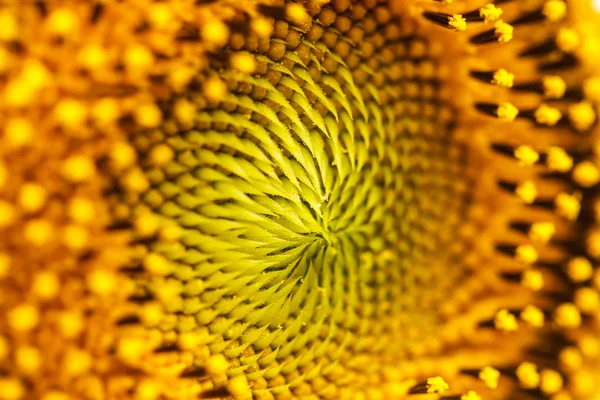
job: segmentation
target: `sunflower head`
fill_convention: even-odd
[[[127,0],[91,3],[42,1],[0,7],[0,311],[0,400],[137,399],[397,399],[430,394],[445,399],[515,398],[588,399],[595,395],[600,343],[597,337],[600,302],[600,236],[596,190],[600,177],[596,126],[600,84],[597,75],[597,18],[579,2],[559,0],[477,2],[368,0],[188,1]]]

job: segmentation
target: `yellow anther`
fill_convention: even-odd
[[[576,283],[580,283],[586,281],[592,277],[593,271],[593,267],[590,261],[583,257],[575,257],[570,260],[567,265],[567,272],[571,280]]]
[[[463,16],[459,14],[456,14],[449,17],[448,25],[454,30],[457,31],[465,31],[467,26],[466,20]]]
[[[600,293],[595,289],[588,287],[583,287],[576,290],[574,296],[574,302],[578,309],[582,312],[588,314],[593,314],[600,310]]]
[[[15,15],[11,13],[7,10],[3,10],[0,14],[0,27],[2,27],[0,30],[0,41],[5,41],[17,40],[19,33],[19,24]]]
[[[534,114],[537,123],[542,124],[540,125],[555,126],[559,122],[562,117],[562,113],[557,108],[550,107],[545,104],[541,104],[536,110]]]
[[[526,389],[534,389],[538,387],[540,383],[540,375],[537,370],[537,366],[535,364],[528,362],[523,362],[517,367],[516,374],[520,384],[520,386]]]
[[[557,325],[562,328],[578,328],[581,324],[582,321],[580,312],[576,305],[572,303],[563,303],[556,308],[554,320]]]
[[[15,356],[15,362],[19,370],[23,373],[27,375],[32,375],[36,374],[39,370],[42,364],[42,355],[40,351],[37,347],[24,345],[16,347]]]
[[[535,263],[538,258],[538,254],[534,247],[529,244],[524,245],[520,245],[516,248],[515,255],[515,259],[520,262],[526,264],[530,265]]]
[[[585,80],[583,84],[583,89],[585,97],[588,101],[594,102],[596,103],[600,102],[600,76],[594,76]]]
[[[58,331],[61,335],[63,337],[68,339],[77,337],[83,330],[85,322],[82,313],[73,309],[68,311],[64,311],[59,314],[56,322],[57,324]]]
[[[112,149],[109,154],[113,167],[120,170],[130,167],[134,165],[137,159],[137,154],[135,148],[128,144],[124,142],[120,142],[115,145]]]
[[[518,326],[517,322],[516,317],[512,314],[506,309],[500,309],[496,314],[494,320],[494,324],[497,330],[501,330],[506,332],[513,331],[517,330]]]
[[[560,373],[554,370],[548,369],[544,369],[541,373],[541,378],[540,387],[541,391],[549,395],[554,394],[558,392],[562,389],[563,385],[563,379]]]
[[[170,267],[170,263],[167,259],[160,255],[153,253],[149,253],[145,258],[143,264],[147,271],[153,274],[160,275],[164,275],[170,272],[171,268]]]
[[[136,233],[143,237],[153,236],[157,231],[159,227],[159,221],[158,217],[153,214],[149,213],[144,213],[137,216],[134,221],[134,225]]]
[[[570,121],[572,125],[576,130],[581,131],[586,131],[592,127],[596,120],[596,112],[592,104],[588,101],[585,101],[572,105],[568,108],[568,113]]]
[[[42,299],[51,299],[55,297],[58,293],[60,289],[60,281],[57,275],[50,271],[41,271],[34,276],[32,288],[33,293],[38,297]]]
[[[10,271],[10,269],[12,261],[9,255],[3,252],[0,252],[0,279],[1,279],[7,276]]]
[[[527,323],[531,326],[535,327],[540,328],[544,326],[545,319],[544,314],[538,307],[532,305],[528,305],[521,311],[520,315],[521,319]]]
[[[147,178],[141,170],[137,168],[130,171],[124,175],[121,179],[121,184],[127,189],[132,192],[137,193],[141,193],[147,190],[149,186],[149,182]]]
[[[124,63],[128,71],[132,74],[138,75],[147,73],[154,63],[154,56],[150,50],[146,47],[140,44],[132,45],[125,50],[124,57]]]
[[[87,224],[93,220],[95,216],[95,210],[94,203],[86,198],[76,197],[71,199],[68,205],[68,216],[75,222],[83,224]]]
[[[147,103],[139,106],[135,109],[134,114],[135,121],[143,128],[153,128],[157,127],[161,124],[163,116],[162,117],[162,112],[156,104],[152,103]]]
[[[530,166],[536,163],[539,159],[539,153],[529,146],[525,145],[520,145],[522,146],[517,147],[514,152],[514,156],[520,161],[520,165],[526,166]]]
[[[460,400],[481,400],[481,398],[476,392],[471,390],[472,391],[468,391],[465,395],[464,393],[460,398]]]
[[[573,173],[573,178],[576,183],[585,188],[591,187],[597,184],[600,180],[600,171],[594,163],[590,161],[584,161],[575,166]]]
[[[74,250],[81,250],[87,247],[90,239],[90,235],[88,229],[80,225],[70,224],[65,227],[63,233],[63,242],[69,249]]]
[[[430,378],[428,378],[426,382],[427,392],[428,393],[432,393],[443,394],[446,390],[450,389],[448,385],[442,377],[438,376]]]
[[[35,131],[31,122],[24,118],[11,118],[6,124],[4,131],[4,138],[9,146],[15,148],[19,148],[31,143],[34,138]]]
[[[64,7],[66,8],[55,9],[48,17],[47,20],[47,25],[50,32],[55,35],[67,37],[67,36],[75,34],[79,27],[79,22],[78,17],[72,9]]]
[[[164,317],[163,308],[160,303],[156,302],[151,302],[153,303],[148,303],[144,305],[140,313],[140,317],[144,325],[148,327],[150,326],[154,326],[158,325],[163,317]]]
[[[30,88],[36,89],[41,89],[46,87],[53,81],[53,76],[47,68],[41,61],[34,59],[29,59],[24,62],[23,69],[21,74],[24,81],[28,84]]]
[[[273,31],[273,24],[266,18],[257,17],[252,20],[251,25],[252,30],[258,37],[263,38],[269,38]]]
[[[159,233],[159,237],[163,240],[167,241],[168,242],[173,242],[177,240],[181,237],[183,233],[183,229],[180,226],[176,225],[168,225],[161,229]]]
[[[80,129],[84,124],[87,118],[88,110],[80,101],[72,99],[66,99],[59,102],[54,109],[54,115],[58,124],[62,126],[64,129],[75,130]]]
[[[2,400],[18,400],[22,399],[25,395],[25,388],[22,382],[18,379],[14,377],[0,377],[0,392],[2,396]]]
[[[568,220],[573,221],[578,217],[580,211],[581,205],[581,196],[579,193],[573,194],[561,193],[556,196],[555,203],[557,213]]]
[[[537,190],[536,186],[534,182],[530,180],[526,180],[517,187],[515,191],[516,195],[526,204],[532,204],[535,200],[537,196]]]
[[[159,398],[161,394],[161,390],[159,384],[150,379],[142,379],[136,387],[134,400],[155,400]]]
[[[164,166],[173,160],[174,156],[174,152],[172,148],[165,144],[160,144],[153,147],[150,151],[149,156],[149,160],[152,165],[157,166]]]
[[[486,5],[479,9],[480,16],[483,18],[485,23],[488,23],[497,21],[503,13],[502,9],[498,8],[493,4],[491,3]]]
[[[235,54],[231,56],[230,61],[231,67],[236,70],[246,74],[250,74],[254,72],[256,68],[256,62],[254,58],[250,53],[240,52]]]
[[[204,96],[209,100],[214,102],[218,102],[222,100],[226,97],[228,93],[228,89],[226,84],[222,80],[217,77],[209,78],[204,84],[203,91]]]
[[[291,22],[295,25],[299,27],[309,27],[311,20],[311,18],[304,6],[300,4],[295,3],[291,3],[286,6],[285,15],[286,13],[286,19]]]
[[[118,102],[114,99],[110,98],[105,98],[96,102],[93,106],[91,110],[91,114],[94,121],[100,126],[104,126],[109,125],[116,122],[120,116],[121,113]]]
[[[24,211],[29,213],[33,213],[39,211],[44,205],[46,201],[47,195],[46,189],[42,186],[36,183],[25,183],[21,188],[19,194],[18,201],[20,208]]]
[[[498,69],[494,74],[491,83],[496,85],[505,87],[510,88],[512,87],[514,83],[515,75],[511,73],[510,73],[504,69]]]
[[[229,368],[229,364],[226,358],[222,354],[218,354],[209,358],[205,366],[208,373],[212,376],[216,376],[221,375],[226,373]]]
[[[192,125],[194,121],[197,114],[197,109],[194,103],[182,98],[176,101],[173,108],[173,113],[178,122],[187,125]]]
[[[91,71],[95,71],[104,67],[108,61],[108,57],[107,52],[104,47],[98,44],[92,43],[86,45],[81,49],[77,55],[77,61],[82,67],[87,69]]]
[[[242,374],[235,377],[229,379],[227,386],[229,393],[233,396],[234,400],[252,400],[253,396],[245,374]]]
[[[93,160],[87,156],[81,155],[73,155],[66,159],[63,163],[61,170],[62,177],[67,180],[76,183],[82,182],[87,180],[94,176],[96,172],[96,168]]]
[[[14,206],[12,204],[2,200],[0,200],[0,228],[4,228],[9,226],[13,224],[16,218],[16,214]]]
[[[530,269],[523,272],[521,279],[521,284],[525,287],[530,289],[534,291],[540,291],[544,286],[544,281],[542,273],[539,271]]]
[[[563,97],[566,91],[566,84],[564,80],[559,76],[553,75],[543,77],[542,83],[544,91],[544,97],[552,99],[558,99]]]
[[[24,232],[23,232],[25,239],[35,246],[42,246],[48,244],[52,241],[54,234],[54,226],[49,220],[45,219],[34,219],[26,223],[24,227]]]
[[[63,370],[66,376],[71,377],[75,377],[80,376],[88,372],[92,366],[93,359],[90,354],[84,351],[79,349],[72,348],[67,350],[63,358]]]
[[[148,10],[148,19],[153,27],[160,30],[169,28],[172,24],[174,20],[174,15],[171,9],[171,5],[167,3],[153,3]]]
[[[582,366],[583,362],[583,358],[581,353],[578,348],[573,346],[569,346],[562,349],[559,354],[559,360],[562,367],[568,371],[574,371],[578,369]]]
[[[556,229],[554,223],[550,222],[538,222],[531,225],[529,232],[529,236],[531,240],[543,243],[547,243],[552,237],[555,233]]]
[[[203,25],[202,30],[202,38],[207,44],[219,47],[225,46],[228,42],[230,33],[227,25],[217,19],[216,19]]]
[[[117,288],[117,284],[118,280],[114,272],[106,270],[100,269],[96,269],[89,273],[86,278],[86,283],[91,292],[100,295],[107,295],[113,292]]]
[[[567,7],[566,3],[562,0],[549,0],[544,3],[544,5],[542,9],[542,13],[549,21],[553,22],[557,22],[562,20],[566,15],[567,11]]]
[[[506,102],[499,105],[496,112],[498,118],[504,121],[511,122],[515,120],[519,113],[519,110],[514,106],[510,103]]]
[[[11,329],[18,332],[25,332],[30,331],[36,327],[39,323],[40,319],[39,309],[32,305],[24,303],[16,306],[8,312],[7,317],[8,324]]]
[[[479,373],[479,377],[489,388],[496,389],[498,385],[498,383],[500,376],[500,372],[496,369],[489,366],[485,366]]]
[[[495,33],[497,40],[501,43],[507,43],[511,41],[513,37],[514,30],[513,26],[500,20],[498,20],[494,25],[495,29]]]
[[[573,164],[573,159],[567,154],[565,150],[560,147],[550,147],[547,153],[547,166],[550,171],[564,172],[568,172],[572,168]]]
[[[573,52],[578,48],[581,42],[581,38],[579,34],[575,29],[569,28],[562,28],[558,31],[556,39],[556,43],[560,50],[568,53]]]

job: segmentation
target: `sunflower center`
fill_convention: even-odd
[[[323,374],[340,386],[364,387],[381,378],[383,369],[424,352],[440,349],[434,333],[440,322],[440,306],[463,271],[453,260],[455,247],[449,245],[460,223],[466,203],[462,187],[464,180],[460,150],[452,141],[452,113],[443,98],[444,66],[431,55],[430,44],[395,21],[387,8],[358,5],[349,10],[321,9],[318,14],[276,19],[271,37],[259,38],[250,33],[233,33],[228,46],[213,56],[206,76],[200,77],[198,91],[185,94],[201,108],[188,128],[154,136],[145,134],[138,147],[141,153],[154,146],[168,146],[174,153],[173,162],[145,169],[151,188],[134,202],[184,229],[178,243],[154,242],[148,247],[176,264],[171,279],[180,283],[177,301],[170,297],[166,308],[176,315],[175,331],[193,330],[185,316],[192,316],[201,330],[207,328],[215,338],[205,344],[212,354],[220,352],[257,372],[248,379],[269,378],[269,368],[279,368],[291,383],[301,369],[324,368]],[[264,8],[266,15],[278,15],[277,9]],[[321,384],[313,382],[312,391],[324,390]],[[202,281],[202,290],[191,283]]]

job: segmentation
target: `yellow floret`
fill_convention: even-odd
[[[523,272],[521,280],[521,284],[525,287],[530,289],[534,291],[540,291],[544,286],[543,274],[539,271],[530,269]]]
[[[494,73],[493,78],[491,82],[492,83],[496,85],[505,87],[510,88],[512,87],[514,83],[515,75],[511,73],[510,73],[504,69],[499,69]]]
[[[573,164],[573,159],[567,154],[565,150],[559,147],[552,146],[547,153],[547,165],[550,171],[564,172],[568,172],[572,168]]]
[[[589,260],[583,257],[575,257],[568,262],[567,267],[567,272],[569,276],[572,281],[578,283],[583,282],[591,278],[593,273],[593,267]]]
[[[561,375],[557,371],[549,369],[544,369],[541,373],[541,378],[540,387],[541,391],[547,394],[554,394],[558,392],[562,389],[563,385],[563,379]]]
[[[498,381],[500,377],[500,372],[496,369],[489,366],[485,366],[479,373],[479,378],[484,381],[484,382],[489,388],[496,389],[498,385]]]
[[[502,120],[504,121],[511,122],[515,120],[519,113],[519,110],[514,106],[510,103],[506,102],[499,105],[496,112],[498,117]]]
[[[533,389],[538,387],[540,382],[540,376],[537,370],[537,366],[535,364],[528,362],[523,362],[517,367],[516,374],[520,384],[520,386],[526,389]]]
[[[562,328],[578,328],[581,324],[582,321],[580,312],[576,305],[572,303],[563,303],[556,308],[554,320],[557,325]]]
[[[520,145],[522,146],[517,147],[514,152],[514,156],[519,160],[521,165],[526,166],[530,166],[536,163],[539,159],[539,153],[529,146],[525,145]]]
[[[556,229],[554,223],[550,222],[537,222],[533,224],[532,223],[529,233],[530,240],[546,243],[550,240],[555,233]]]
[[[550,107],[545,104],[541,104],[535,112],[534,115],[537,123],[544,125],[551,126],[555,126],[559,122],[562,117],[562,113],[558,109]]]
[[[554,99],[558,99],[563,97],[566,91],[566,84],[564,80],[559,76],[553,75],[545,76],[542,81],[543,86],[544,90],[544,96],[548,98]]]
[[[479,9],[480,15],[483,19],[484,17],[484,22],[487,23],[493,22],[499,19],[503,12],[502,9],[501,9],[490,3],[486,5]]]
[[[466,20],[463,16],[459,14],[455,14],[449,18],[448,24],[453,30],[460,31],[465,31],[467,26]]]
[[[576,183],[585,188],[591,187],[597,184],[600,180],[600,171],[596,165],[592,162],[587,160],[578,164],[573,171],[573,178]]]
[[[496,314],[494,320],[494,324],[497,330],[501,330],[506,332],[513,331],[517,330],[518,326],[517,322],[516,317],[512,314],[506,309],[500,309]]]
[[[545,319],[544,314],[538,307],[531,305],[527,305],[523,310],[520,315],[521,319],[526,322],[531,326],[540,328],[544,326],[544,321]]]
[[[551,22],[557,22],[562,20],[566,16],[567,10],[567,5],[564,0],[547,0],[544,4],[542,11],[543,15]]]
[[[514,30],[513,26],[500,20],[499,20],[494,25],[495,29],[495,33],[497,40],[501,43],[507,43],[511,41],[513,37]]]

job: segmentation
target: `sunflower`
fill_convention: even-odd
[[[600,374],[600,148],[597,111],[600,100],[600,18],[584,0],[96,0],[16,0],[0,5],[0,400],[207,399],[260,400],[530,399],[573,400],[597,399]]]

